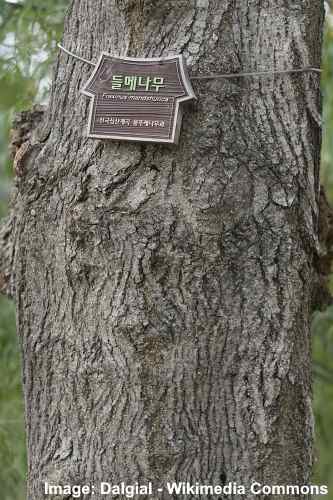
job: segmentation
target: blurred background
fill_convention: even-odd
[[[8,200],[12,178],[12,162],[9,157],[8,147],[11,125],[15,112],[30,108],[35,103],[46,103],[49,90],[52,65],[57,51],[56,42],[61,39],[64,14],[70,0],[0,0],[0,217],[6,215]],[[23,406],[19,349],[16,336],[14,307],[11,302],[0,296],[0,488],[2,500],[23,500],[25,496],[26,461]],[[329,500],[333,499],[333,305],[324,310],[315,312],[313,320],[314,349],[314,404],[316,423],[316,461],[313,483],[329,485]],[[322,91],[324,99],[324,118],[321,180],[326,189],[327,198],[333,205],[333,0],[331,5],[326,2],[326,17],[323,59]]]

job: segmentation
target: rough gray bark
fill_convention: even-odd
[[[15,286],[18,330],[22,347],[29,462],[28,500],[42,500],[43,482],[66,484],[149,481],[159,484],[171,480],[219,484],[234,481],[248,486],[254,480],[267,484],[309,484],[312,463],[311,348],[309,328],[315,255],[317,251],[318,181],[320,142],[319,75],[307,74],[269,78],[195,83],[198,103],[187,106],[179,146],[130,144],[87,139],[85,135],[89,101],[79,93],[92,68],[61,53],[57,62],[45,133],[19,181],[12,235],[15,250],[11,278]],[[310,0],[292,2],[241,0],[73,0],[66,22],[63,45],[85,57],[96,61],[101,49],[117,55],[156,56],[184,53],[193,74],[250,71],[320,65],[323,2]],[[267,497],[248,494],[247,499]]]

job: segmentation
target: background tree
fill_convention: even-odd
[[[220,348],[228,332],[225,352],[220,353],[224,361],[222,370],[226,391],[233,386],[241,404],[233,409],[231,394],[221,394],[215,369],[220,368],[220,361],[214,360],[210,374],[204,371],[197,376],[198,386],[206,384],[213,388],[211,395],[227,402],[235,423],[230,429],[231,436],[238,436],[237,427],[253,422],[253,434],[247,437],[252,440],[254,456],[268,448],[272,434],[282,424],[273,420],[279,413],[278,401],[291,394],[282,370],[287,368],[291,355],[291,346],[288,341],[297,333],[304,336],[304,325],[297,324],[296,309],[308,319],[309,290],[304,290],[304,298],[296,293],[301,283],[296,271],[290,284],[289,280],[291,269],[296,262],[310,273],[311,269],[311,239],[315,231],[311,234],[311,219],[307,215],[307,204],[296,203],[291,198],[301,187],[292,176],[298,172],[298,180],[308,172],[309,164],[305,168],[305,162],[301,152],[292,154],[286,144],[297,144],[300,139],[297,135],[303,130],[305,142],[312,144],[313,150],[308,153],[307,162],[314,165],[313,151],[318,147],[318,131],[315,125],[318,119],[314,102],[316,95],[316,77],[306,76],[301,79],[303,85],[299,88],[299,77],[264,81],[201,84],[196,89],[200,97],[197,109],[188,109],[188,120],[184,128],[182,142],[179,149],[108,144],[99,144],[81,138],[87,102],[77,96],[77,91],[90,70],[79,63],[62,57],[62,65],[58,67],[58,73],[64,71],[70,85],[67,100],[59,106],[60,87],[65,84],[57,79],[49,116],[53,125],[65,126],[66,133],[71,136],[71,151],[67,151],[57,128],[53,129],[48,139],[43,143],[41,152],[54,151],[56,144],[61,147],[51,165],[45,160],[37,160],[26,173],[27,177],[20,182],[19,190],[23,198],[23,205],[28,202],[32,219],[23,224],[31,224],[38,239],[37,229],[42,230],[46,241],[29,242],[27,248],[32,250],[33,244],[40,249],[46,243],[45,256],[54,236],[46,231],[52,231],[52,223],[45,220],[49,204],[56,199],[48,198],[58,190],[62,193],[69,183],[76,189],[60,202],[67,218],[57,230],[57,236],[66,234],[66,244],[73,255],[63,259],[67,263],[62,270],[67,275],[60,274],[58,280],[62,278],[74,287],[76,298],[68,297],[74,307],[73,318],[66,318],[66,327],[61,326],[62,335],[61,340],[49,344],[53,354],[57,358],[64,342],[69,340],[63,331],[81,333],[81,342],[85,339],[86,345],[71,343],[72,353],[82,354],[83,364],[77,359],[77,367],[69,365],[69,361],[64,358],[64,367],[73,377],[73,384],[77,380],[76,368],[80,366],[80,373],[85,375],[80,382],[84,387],[76,387],[77,393],[84,394],[87,401],[95,395],[88,390],[96,383],[100,389],[103,380],[108,387],[106,374],[112,375],[112,366],[96,367],[94,359],[104,360],[108,348],[115,354],[116,348],[105,344],[107,332],[114,332],[121,341],[126,343],[126,355],[131,355],[129,343],[137,348],[140,357],[133,356],[132,373],[139,374],[143,389],[142,400],[148,424],[158,410],[149,392],[154,390],[154,378],[160,377],[161,387],[167,383],[168,354],[176,356],[185,353],[191,358],[196,347],[193,334],[197,333],[196,342],[208,345],[208,332],[214,332],[213,325],[207,327],[207,318],[216,325],[216,311],[221,312],[220,327],[210,339]],[[192,28],[183,39],[181,29],[184,25],[184,13],[172,8],[168,18],[167,4],[163,12],[170,21],[176,23],[165,37],[164,42],[168,50],[178,50],[185,46],[185,54],[196,72],[237,71],[244,69],[265,69],[273,66],[272,52],[268,48],[268,39],[272,39],[272,30],[281,28],[279,24],[267,26],[256,13],[256,7],[251,5],[251,18],[254,24],[258,23],[261,40],[261,54],[255,54],[249,49],[253,26],[247,28],[230,13],[223,4],[208,11],[205,1],[199,7],[186,15],[185,22],[193,21]],[[129,2],[118,3],[116,13],[107,12],[108,16],[118,16],[116,26],[123,26],[126,31],[125,46],[117,46],[115,33],[111,33],[111,42],[103,46],[104,40],[110,40],[110,23],[103,24],[104,28],[97,34],[90,47],[83,35],[86,23],[71,46],[71,41],[76,33],[72,32],[75,16],[81,17],[85,2],[79,6],[74,3],[67,25],[66,44],[89,58],[102,48],[111,51],[129,50],[132,55],[148,54],[149,46],[155,55],[164,50],[157,39],[156,47],[149,45],[152,39],[150,35],[161,31],[158,8],[155,15],[146,8],[141,13],[146,30],[136,30],[132,21],[138,17],[135,5]],[[91,291],[102,287],[103,272],[107,268],[106,286],[112,288],[115,269],[115,263],[110,256],[117,255],[117,243],[125,234],[124,259],[124,270],[130,253],[136,266],[129,275],[130,284],[124,293],[124,307],[130,308],[134,296],[138,307],[133,313],[133,308],[126,311],[126,318],[106,317],[98,320],[92,302],[83,315],[80,311],[80,298],[87,297],[92,300]],[[273,301],[278,287],[266,270],[271,266],[268,248],[277,243],[278,235],[266,233],[267,228],[279,231],[282,224],[281,245],[287,232],[297,250],[297,254],[279,251],[277,261],[283,269],[274,278],[283,289],[276,304],[277,310],[288,307],[289,311],[282,313],[293,326],[284,330],[280,328],[278,316],[268,319],[265,310],[262,318],[258,318],[256,310],[252,309],[251,294],[264,290]],[[151,431],[147,451],[147,472],[157,474],[167,471],[171,453],[168,447],[175,442],[170,438],[168,442],[165,435],[167,427],[173,430],[168,420],[168,415],[163,415],[156,424],[166,441],[161,443],[156,442],[157,437]],[[276,127],[281,123],[278,114],[283,113],[289,131],[296,118],[303,127],[286,137],[286,143],[281,155],[274,147],[265,147],[267,138],[272,137],[272,132],[266,128],[265,120],[261,123],[260,118],[267,113]],[[183,309],[175,281],[175,276],[167,272],[168,260],[173,247],[173,270],[185,266],[182,279],[195,279],[192,290],[204,291],[207,301],[198,308],[195,293],[183,296]],[[319,45],[309,43],[316,38],[316,32],[304,32],[298,27],[295,32],[295,42],[299,42],[298,49],[303,64],[319,64]],[[291,365],[289,374],[293,376],[299,399],[298,406],[299,411],[308,393],[308,383],[301,378],[300,367]],[[61,436],[54,441],[56,449],[53,456],[56,467],[61,466],[61,459],[70,450],[68,457],[73,457],[74,444],[63,433],[63,438],[68,447],[61,451]],[[268,378],[276,379],[275,373],[270,374],[268,365],[269,341],[275,335],[276,347],[280,346],[283,356],[276,355],[275,361],[278,376],[273,385]],[[27,182],[33,178],[42,183],[39,187],[42,199],[31,209],[29,195],[26,191]],[[46,293],[44,277],[36,274],[34,269],[33,283],[27,283],[26,293],[34,294],[37,288],[42,296]],[[238,449],[241,468],[249,474],[254,473],[245,454],[246,449],[238,448],[238,444],[231,442],[229,449]],[[277,61],[288,66],[295,56],[294,45],[290,43],[290,52],[284,53],[280,47]],[[318,20],[317,37],[319,33],[319,5],[305,6],[303,14],[313,16]],[[229,477],[233,475],[232,454],[219,462]],[[217,40],[209,31],[207,20],[215,13],[216,33],[223,35]],[[255,137],[247,125],[244,109],[254,122],[260,124]],[[151,190],[147,204],[133,206],[133,200],[145,201],[142,188],[144,184]],[[308,346],[295,345],[306,364],[302,367],[307,372]],[[181,384],[187,391],[191,391],[190,371],[187,367]],[[76,109],[77,129],[75,121],[57,112],[72,108]],[[309,472],[310,452],[307,463],[297,464],[299,477]],[[131,236],[128,230],[133,217],[139,228],[138,236]],[[285,12],[288,23],[296,22],[300,13],[296,12]],[[298,446],[305,448],[304,433],[299,431],[295,434]],[[270,474],[275,462],[268,459],[263,466],[264,474]],[[231,29],[244,38],[236,38],[236,47],[230,45]],[[160,462],[153,454],[154,448],[164,449],[165,453]],[[303,195],[311,195],[311,189],[304,176]],[[269,391],[268,405],[264,406],[260,399],[264,394],[265,388]],[[266,381],[260,394],[255,392],[262,375]],[[252,186],[254,195],[245,200],[246,185]],[[158,314],[151,302],[153,296],[164,314]],[[209,51],[209,56],[205,57],[209,48],[209,41],[216,44],[214,56]],[[181,445],[191,442],[188,437],[189,430],[185,429]],[[191,120],[199,128],[203,127],[198,141],[196,128],[188,125]],[[51,353],[36,360],[35,371]],[[147,227],[145,219],[153,211],[152,226]],[[107,234],[113,224],[116,236],[108,240]],[[256,267],[266,273],[266,279],[259,280]],[[46,317],[45,332],[55,331]],[[169,175],[173,170],[176,175],[167,191]],[[32,316],[38,312],[32,308],[28,318],[20,318],[26,321],[32,321]],[[209,358],[208,352],[202,359],[196,358],[205,366]],[[48,384],[58,387],[62,380],[49,380]],[[202,185],[200,193],[193,192],[199,179]],[[84,208],[86,219],[82,219],[81,211],[75,212],[77,206]],[[146,300],[151,309],[147,309],[147,304],[140,309],[140,298]],[[96,13],[92,13],[92,17],[85,20],[88,24],[96,21]],[[239,14],[239,20],[245,13],[241,7],[233,15]],[[295,116],[290,116],[291,108],[296,101],[298,106],[294,110]],[[152,247],[145,248],[144,242],[152,238]],[[220,414],[221,428],[225,429],[225,418]],[[117,218],[117,209],[121,212],[120,208],[128,213]],[[306,109],[313,122],[305,120],[304,113]],[[254,364],[262,368],[261,373],[252,370]],[[120,173],[115,183],[113,167]],[[256,307],[263,299],[254,295]],[[246,147],[240,150],[241,139],[246,140]],[[86,403],[78,401],[78,405],[82,412]],[[288,97],[281,105],[281,98],[284,91]],[[297,227],[300,231],[299,236],[290,233]],[[222,238],[217,239],[214,256],[214,238],[222,234]],[[292,164],[295,171],[288,174],[287,168]],[[179,2],[179,7],[188,7],[188,2]],[[103,232],[98,233],[98,227],[94,226],[96,219]],[[277,162],[276,170],[270,168],[273,160]],[[94,244],[100,240],[98,256]],[[127,404],[135,402],[136,391]],[[106,170],[101,178],[98,173],[102,167]],[[175,231],[172,237],[168,233],[168,226]],[[216,213],[221,210],[224,215],[223,221]],[[145,326],[141,314],[149,317]],[[237,324],[237,316],[243,319],[243,325]],[[259,346],[267,343],[266,350],[260,351]],[[209,393],[203,389],[199,400]],[[139,39],[137,34],[142,31],[146,35]],[[107,307],[99,304],[106,316]],[[75,158],[71,156],[76,147],[78,153]],[[26,359],[35,354],[25,352]],[[190,262],[189,254],[195,256],[195,260]],[[182,412],[179,410],[179,422],[182,422]],[[281,471],[275,468],[281,482]],[[237,148],[232,145],[237,135]],[[280,112],[276,115],[272,102]],[[306,225],[299,217],[303,217],[310,225]],[[55,257],[56,267],[62,264]],[[177,408],[172,408],[172,413],[177,415]],[[140,280],[130,283],[137,275]],[[301,422],[306,416],[302,409]],[[37,261],[44,269],[46,263]],[[103,295],[108,301],[108,293],[104,291]],[[158,215],[163,207],[163,218]],[[45,311],[46,316],[52,315],[51,311]],[[50,377],[59,377],[51,371]],[[279,129],[278,137],[284,137]],[[249,365],[243,363],[249,357]],[[28,260],[33,263],[37,256]],[[40,176],[41,163],[44,170]],[[227,149],[219,151],[221,145]],[[305,236],[306,245],[301,244]],[[316,46],[316,53],[310,51]],[[188,479],[192,473],[189,467]],[[203,349],[197,350],[202,356]],[[196,53],[201,41],[201,49]],[[265,199],[265,191],[270,195]],[[283,332],[288,334],[283,340]],[[260,254],[263,261],[257,260]],[[234,362],[239,356],[238,365]],[[25,266],[20,257],[18,261]],[[237,301],[243,296],[241,304]],[[287,460],[283,467],[289,466]],[[103,205],[97,208],[97,202]],[[243,283],[238,279],[242,275]],[[117,352],[117,361],[121,353]],[[99,418],[103,420],[103,411]],[[195,428],[190,431],[195,435]],[[98,437],[105,437],[102,432]],[[225,442],[223,449],[228,449]],[[221,232],[221,221],[224,226]],[[169,337],[173,334],[172,343]],[[52,181],[52,173],[56,175]],[[183,359],[182,365],[187,366]],[[259,231],[265,226],[265,231]],[[309,49],[308,55],[304,50]],[[38,288],[36,281],[39,277]],[[95,380],[99,376],[102,380]]]

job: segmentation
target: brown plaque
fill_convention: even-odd
[[[106,53],[102,53],[92,74],[81,92],[92,98],[90,108],[88,127],[88,137],[165,143],[177,143],[179,136],[182,115],[180,106],[182,102],[196,98],[188,76],[185,61],[181,55],[162,58],[141,59],[112,56]]]

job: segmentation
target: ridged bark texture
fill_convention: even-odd
[[[48,133],[19,181],[16,212],[14,274],[18,329],[22,347],[29,462],[28,499],[43,500],[43,483],[97,484],[101,481],[162,484],[171,480],[218,484],[234,481],[248,486],[254,480],[267,484],[306,484],[310,482],[313,426],[311,403],[311,341],[309,331],[314,255],[317,250],[318,182],[320,143],[320,108],[319,75],[310,73],[276,77],[193,82],[198,101],[186,106],[179,146],[149,145],[86,139],[89,100],[79,92],[93,68],[61,52],[57,61],[47,121]],[[323,2],[311,0],[287,2],[280,0],[74,0],[66,18],[63,45],[94,62],[102,50],[119,56],[154,57],[184,53],[192,75],[280,69],[320,65]],[[218,497],[237,500],[245,497],[236,495]],[[267,498],[246,494],[247,500]],[[165,491],[155,498],[170,498]]]

